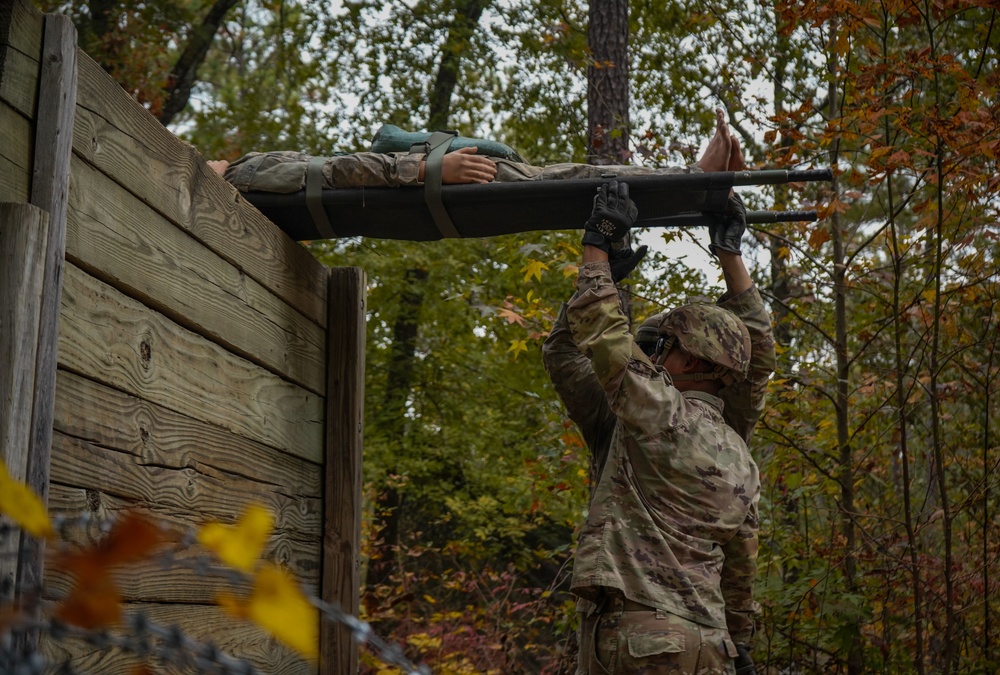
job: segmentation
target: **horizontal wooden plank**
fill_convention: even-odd
[[[315,464],[134,396],[66,371],[58,371],[54,428],[67,435],[98,445],[134,455],[146,463],[177,468],[186,467],[218,480],[224,480],[231,476],[252,481],[280,493],[315,498],[322,497],[322,469]]]
[[[221,479],[200,473],[194,468],[147,463],[143,458],[70,437],[58,432],[53,434],[51,468],[51,481],[70,486],[112,494],[120,498],[147,505],[155,505],[164,510],[182,510],[199,514],[205,519],[231,521],[250,504],[258,504],[268,509],[274,515],[276,528],[287,531],[287,535],[305,543],[313,542],[318,547],[322,529],[321,499],[282,494],[266,485],[230,475]]]
[[[268,675],[304,675],[316,673],[316,668],[253,624],[228,617],[219,608],[206,606],[143,604],[124,606],[125,617],[141,610],[151,622],[164,627],[177,626],[187,637],[203,642],[212,642],[225,654],[250,661],[261,673]],[[119,674],[128,673],[144,662],[132,654],[116,649],[99,649],[75,638],[64,638],[57,641],[50,636],[43,636],[41,651],[50,664],[60,666],[67,661],[73,672]],[[182,667],[161,662],[153,662],[155,672],[159,674],[188,674],[196,671],[190,667]]]
[[[81,53],[79,59],[79,86],[74,143],[75,152],[207,246],[321,326],[326,326],[326,270],[308,251],[288,237],[239,196],[237,192],[209,168],[196,150],[175,137],[116,84],[92,59]]]
[[[176,532],[183,532],[200,526],[209,519],[202,514],[154,502],[141,503],[99,490],[55,483],[50,487],[49,512],[66,517],[71,524],[60,529],[60,539],[71,546],[83,546],[99,540],[104,536],[100,529],[100,523],[119,515],[126,510],[137,509],[143,514]],[[122,596],[131,601],[180,602],[196,604],[212,602],[213,593],[219,588],[219,578],[201,573],[195,574],[190,567],[180,564],[164,567],[158,562],[140,564],[141,570],[127,571],[122,577]],[[319,541],[303,541],[296,533],[285,530],[275,530],[265,547],[260,559],[281,565],[312,593],[318,593],[320,562]],[[46,593],[56,598],[68,589],[69,576],[52,563],[51,557],[46,572],[52,583],[46,583]],[[188,552],[178,554],[179,563],[196,561],[202,550],[194,545]],[[87,514],[91,517],[87,525],[80,525],[79,517]],[[210,569],[218,569],[219,565],[213,562]],[[228,518],[221,522],[231,522],[234,518]]]
[[[86,162],[74,156],[72,163],[73,176],[68,215],[67,258],[92,274],[192,330],[320,395],[325,389],[325,335],[323,329],[176,226]]]
[[[28,0],[5,0],[0,6],[0,45],[12,47],[24,53],[34,55],[36,59],[40,57],[43,31],[43,14]]]
[[[11,202],[30,202],[32,149],[34,132],[31,123],[6,104],[0,101],[0,201]]]
[[[0,102],[7,104],[27,119],[34,119],[37,109],[38,92],[39,88],[41,43],[39,42],[36,53],[26,54],[11,46],[0,46]]]
[[[67,262],[63,285],[59,353],[61,367],[180,413],[319,464],[322,460],[323,424],[323,399],[316,395],[230,353],[214,343],[176,324]]]

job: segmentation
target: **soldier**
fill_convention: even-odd
[[[579,537],[571,586],[581,617],[578,675],[605,673],[753,673],[750,645],[757,607],[751,590],[756,571],[759,476],[747,444],[764,404],[764,388],[776,362],[769,316],[740,256],[740,240],[745,228],[745,210],[739,197],[731,194],[729,213],[710,226],[710,248],[723,269],[727,290],[717,304],[690,304],[647,319],[632,338],[615,285],[634,268],[639,258],[622,242],[637,214],[626,184],[613,181],[601,187],[583,237],[584,252],[574,296],[563,306],[543,349],[543,360],[557,391],[594,455],[599,471],[587,519]],[[742,152],[722,120],[699,166],[706,171],[743,169]]]

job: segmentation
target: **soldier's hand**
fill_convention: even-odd
[[[709,246],[710,252],[714,254],[719,250],[741,255],[741,241],[746,228],[746,208],[739,194],[734,193],[730,195],[726,213],[710,219],[709,232],[710,241]]]
[[[629,236],[625,236],[620,243],[612,244],[608,257],[611,270],[611,275],[615,284],[619,283],[627,277],[645,256],[648,250],[648,246],[644,245],[633,251]]]
[[[750,647],[747,645],[736,645],[738,656],[734,660],[734,664],[736,671],[736,675],[755,675],[755,665],[750,655]]]
[[[594,200],[592,213],[585,225],[585,231],[582,241],[583,245],[593,245],[606,253],[610,252],[611,244],[621,240],[630,229],[637,217],[638,209],[628,195],[628,183],[612,180],[599,188]]]

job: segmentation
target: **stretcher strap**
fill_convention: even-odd
[[[444,238],[462,238],[455,226],[442,201],[442,161],[457,133],[451,132],[435,131],[426,143],[428,150],[425,160],[424,187],[425,202],[439,231]]]
[[[337,237],[328,218],[322,202],[323,178],[323,167],[326,159],[322,157],[312,157],[308,163],[306,175],[306,192],[305,197],[306,205],[317,231],[322,239],[332,239]]]

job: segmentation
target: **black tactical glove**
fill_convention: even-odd
[[[709,230],[710,241],[709,250],[714,254],[721,250],[741,255],[741,240],[746,228],[746,208],[739,194],[733,193],[729,198],[726,213],[710,219]]]
[[[648,250],[648,246],[644,245],[640,246],[637,250],[633,251],[629,238],[631,237],[625,236],[620,244],[612,244],[609,254],[609,262],[611,270],[611,275],[615,284],[619,283],[627,277],[635,268],[644,257]]]
[[[592,245],[609,254],[612,243],[620,240],[629,231],[637,216],[637,208],[628,195],[628,183],[613,180],[599,188],[594,200],[592,215],[585,224],[585,232],[581,243]]]
[[[754,675],[756,671],[754,663],[750,655],[750,647],[747,645],[736,645],[738,655],[734,661],[736,671],[736,675]]]

